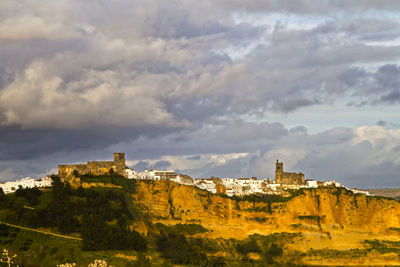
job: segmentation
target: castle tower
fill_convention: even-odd
[[[275,178],[275,182],[280,184],[281,182],[282,184],[283,172],[283,162],[279,162],[277,159],[276,163]]]
[[[116,167],[116,172],[121,175],[125,176],[125,153],[114,153],[114,163]]]

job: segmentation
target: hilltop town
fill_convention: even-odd
[[[243,260],[253,255],[257,255],[257,263],[265,261],[262,255],[271,255],[261,249],[271,247],[262,240],[273,240],[283,251],[275,258],[282,262],[296,262],[303,266],[320,265],[328,260],[334,265],[343,265],[351,257],[357,263],[388,262],[387,258],[392,255],[378,254],[380,247],[370,250],[376,239],[384,240],[378,245],[396,243],[395,252],[399,251],[399,201],[371,196],[366,191],[348,190],[335,181],[319,181],[308,179],[305,173],[285,172],[284,163],[277,160],[275,164],[275,178],[217,178],[195,179],[171,170],[146,170],[139,172],[126,166],[125,153],[114,153],[114,160],[59,165],[58,174],[43,179],[41,184],[30,179],[20,179],[21,187],[53,187],[43,190],[18,190],[19,186],[13,185],[15,194],[0,195],[3,199],[2,218],[7,227],[29,229],[35,233],[33,248],[37,248],[48,239],[47,233],[54,233],[58,239],[61,234],[76,246],[75,250],[63,249],[66,254],[76,255],[77,250],[92,254],[94,249],[100,256],[106,251],[115,254],[115,250],[124,251],[124,255],[138,255],[136,249],[145,256],[161,255],[151,259],[155,266],[161,266],[163,262],[169,261],[183,265],[175,258],[176,254],[165,252],[164,248],[203,243],[204,247],[193,246],[193,251],[201,251],[206,259],[209,246],[213,246],[213,253],[224,253],[223,260],[235,266],[242,266]],[[20,246],[20,239],[15,240],[11,249],[24,256],[25,250],[17,250]],[[240,253],[242,243],[254,248],[254,243],[261,248]],[[43,239],[37,238],[36,233],[45,229],[47,234]],[[112,259],[114,266],[123,266],[115,263],[121,259],[115,255]],[[158,246],[166,240],[172,240],[169,246]],[[398,256],[390,261],[398,266]],[[25,229],[18,238],[26,238]],[[332,252],[326,255],[326,248],[332,248]],[[42,261],[39,253],[35,261]],[[203,266],[197,262],[191,266]],[[66,246],[55,243],[58,248]],[[321,255],[317,259],[315,250]],[[148,244],[147,251],[142,250]]]
[[[255,194],[287,195],[287,190],[293,190],[303,188],[334,187],[342,187],[359,194],[372,195],[367,191],[348,188],[335,181],[319,181],[310,179],[306,179],[303,173],[284,172],[283,162],[276,161],[275,179],[268,178],[260,179],[256,177],[246,178],[219,178],[217,177],[192,179],[190,176],[176,173],[172,170],[159,170],[155,169],[139,172],[126,166],[125,157],[125,153],[114,153],[114,161],[89,161],[85,164],[63,164],[58,166],[58,175],[64,181],[68,181],[76,184],[80,183],[80,177],[85,176],[111,175],[116,174],[124,177],[128,179],[151,180],[166,180],[185,185],[197,187],[215,194],[225,194],[228,196],[241,196]],[[51,178],[50,176],[35,180],[29,177],[18,180],[14,182],[8,182],[0,183],[0,187],[6,193],[10,193],[15,192],[18,188],[47,187],[51,186]]]

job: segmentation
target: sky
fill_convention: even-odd
[[[335,180],[350,187],[367,188],[400,187],[400,8],[397,0],[337,0],[333,1],[287,0],[105,0],[89,1],[67,0],[1,0],[0,5],[0,181],[14,180],[25,176],[38,177],[57,172],[57,165],[95,160],[112,160],[112,152],[126,152],[127,166],[140,170],[147,168],[170,169],[195,177],[245,177],[274,178],[275,160],[283,161],[285,171],[304,172],[306,179]]]

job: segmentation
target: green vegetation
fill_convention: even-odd
[[[230,198],[233,199],[237,201],[246,201],[256,203],[260,203],[258,202],[264,203],[285,202],[286,202],[292,199],[297,196],[305,194],[304,193],[304,189],[300,189],[298,190],[288,190],[286,191],[290,193],[290,196],[275,195],[265,194],[256,194],[241,196],[243,197],[235,196],[234,196]]]
[[[81,248],[81,242],[75,240],[65,239],[48,235],[33,232],[25,230],[21,230],[14,228],[2,225],[1,233],[4,234],[4,228],[7,227],[8,234],[8,238],[0,237],[0,248],[7,248],[10,252],[11,255],[17,254],[15,263],[21,266],[55,266],[58,264],[69,262],[70,263],[75,262],[79,266],[86,266],[95,259],[100,259],[105,260],[114,266],[138,266],[136,261],[123,259],[116,257],[115,254],[120,253],[128,253],[139,257],[144,253],[133,251],[83,251]],[[5,239],[11,240],[12,242],[4,243]]]
[[[365,257],[369,252],[369,250],[365,249],[360,249],[340,250],[325,249],[319,250],[315,250],[311,249],[311,250],[307,252],[308,253],[302,256],[309,256],[314,257],[312,256],[317,256],[329,259],[336,259],[334,258],[343,259],[357,259]]]
[[[129,229],[129,225],[133,222],[138,219],[140,213],[131,206],[132,200],[126,198],[123,190],[132,191],[132,185],[127,184],[128,180],[124,183],[119,182],[119,177],[110,177],[113,181],[123,186],[122,190],[98,188],[92,188],[84,190],[81,186],[77,189],[71,189],[70,185],[62,183],[58,177],[53,177],[53,186],[51,191],[47,192],[41,192],[37,188],[29,189],[18,189],[14,195],[10,195],[3,199],[1,207],[7,208],[2,211],[2,217],[5,221],[10,223],[33,228],[39,227],[53,229],[53,231],[65,234],[78,234],[83,238],[82,245],[82,249],[87,250],[123,249],[145,250],[147,246],[146,240],[138,232]]]
[[[291,224],[292,227],[296,229],[300,227],[301,227],[302,224]]]
[[[320,221],[321,219],[321,217],[317,215],[302,215],[298,216],[299,219],[306,220],[313,220]]]
[[[374,239],[376,240],[365,240],[364,243],[367,246],[371,249],[376,251],[381,254],[389,253],[392,252],[396,253],[400,255],[400,241],[392,241],[382,240],[378,240]]]
[[[196,250],[194,246],[190,244],[184,235],[173,232],[168,233],[161,233],[157,238],[157,248],[164,257],[168,258],[175,264],[185,264],[200,265],[204,266],[207,262],[207,258],[205,254]]]
[[[250,252],[257,253],[261,252],[261,249],[257,243],[256,238],[251,238],[244,240],[244,241],[237,244],[236,248],[238,253],[239,253],[245,256]]]
[[[246,211],[255,212],[267,212],[268,207],[262,206],[264,207],[253,207],[246,209]]]
[[[316,215],[301,215],[297,217],[302,220],[308,220],[315,221],[319,224],[318,225],[321,223],[322,219],[320,216]]]
[[[250,218],[247,220],[252,220],[262,223],[267,221],[267,218],[263,217],[264,218],[258,217],[253,217],[255,218]]]
[[[171,228],[175,229],[178,232],[187,235],[194,235],[200,233],[208,232],[208,230],[201,225],[199,224],[177,224]]]
[[[81,178],[81,182],[90,183],[97,183],[112,184],[118,186],[122,186],[123,190],[128,193],[132,194],[136,193],[136,180],[132,179],[127,179],[120,175],[116,174],[108,175],[100,175],[96,176],[88,175],[83,175]]]
[[[339,250],[326,249],[318,250],[314,250],[312,249],[305,253],[299,256],[304,257],[320,257],[323,259],[350,259],[348,260],[365,258],[369,255],[374,255],[376,258],[376,253],[381,254],[394,253],[400,256],[400,241],[375,240],[365,240],[364,243],[365,248],[361,249]]]
[[[292,242],[293,239],[299,236],[299,234],[293,233],[280,233],[266,236],[256,234],[248,237],[248,238],[238,242],[236,245],[236,250],[239,255],[241,259],[242,265],[248,265],[249,262],[251,266],[263,266],[277,264],[277,259],[281,257],[284,252],[283,247],[285,243]],[[253,260],[249,258],[249,253],[255,253],[260,256],[260,260]]]

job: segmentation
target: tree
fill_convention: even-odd
[[[76,177],[76,178],[80,176],[78,171],[75,169],[73,172],[74,177]]]
[[[198,251],[188,242],[184,235],[176,233],[169,233],[166,235],[162,234],[158,237],[156,241],[157,247],[161,254],[165,257],[170,259],[175,264],[179,264],[186,265],[190,264],[200,266],[204,266],[207,260],[207,258],[205,254]]]
[[[275,262],[275,258],[281,256],[283,253],[283,249],[278,245],[276,243],[272,243],[269,248],[269,249],[266,250],[266,254],[265,256],[267,263],[272,264]]]
[[[93,214],[83,213],[83,219],[81,233],[83,240],[82,242],[83,250],[105,250],[108,248],[108,244],[106,228],[106,222],[103,216],[97,214]]]
[[[84,197],[85,195],[85,191],[82,186],[81,184],[77,189],[76,191],[76,195],[80,197]]]

